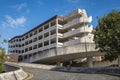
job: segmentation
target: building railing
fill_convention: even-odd
[[[88,17],[82,17],[74,19],[70,22],[68,22],[68,23],[64,25],[63,29],[65,29],[73,27],[73,26],[78,24],[83,23],[85,22],[86,24],[86,22],[89,23],[92,21],[92,16]]]
[[[63,36],[64,38],[69,37],[76,34],[88,32],[92,32],[93,27],[92,26],[90,27],[85,26],[81,27],[77,29],[69,31],[63,34]]]

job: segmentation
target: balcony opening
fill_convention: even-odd
[[[42,43],[39,43],[38,46],[38,48],[42,47]]]
[[[16,42],[18,42],[18,39],[16,39]]]
[[[33,49],[37,49],[37,45],[34,45]]]
[[[44,38],[48,37],[49,36],[49,32],[48,32],[44,34]]]
[[[37,36],[35,39],[34,37],[34,42],[38,41],[37,40]]]
[[[28,50],[28,48],[25,48],[25,52],[29,51]]]
[[[25,44],[22,44],[22,48],[24,45]]]
[[[18,45],[15,46],[18,47]]]
[[[22,50],[22,53],[24,53],[24,50]]]
[[[65,24],[65,21],[61,20],[58,20],[58,24],[63,25]]]
[[[49,41],[45,41],[44,43],[44,47],[45,46],[49,45]]]
[[[56,33],[56,29],[50,31],[50,35],[52,35]]]
[[[43,35],[40,35],[38,38],[38,40],[41,40],[43,37]]]
[[[26,40],[28,37],[28,35],[26,35]]]
[[[20,47],[21,47],[20,43],[19,46]]]
[[[50,44],[52,44],[56,43],[56,38],[50,40]]]
[[[51,22],[51,27],[56,25],[56,21],[52,21],[54,22]]]
[[[32,49],[32,45],[30,48],[29,46],[29,51],[33,50]]]
[[[27,42],[26,40],[25,45],[28,45],[28,41]]]
[[[40,27],[39,32],[42,32],[43,30],[43,28],[41,28]]]
[[[35,36],[37,34],[37,30],[35,30],[34,33]]]
[[[32,43],[32,39],[28,42],[31,43]]]
[[[21,41],[21,39],[18,40]]]
[[[23,42],[24,38],[24,36],[22,39]]]
[[[34,36],[32,35],[34,34],[30,33],[30,37]]]
[[[49,24],[48,24],[44,26],[44,30],[48,29],[49,28]]]
[[[18,53],[18,50],[16,50],[16,53]]]

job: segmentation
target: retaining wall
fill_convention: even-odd
[[[107,74],[111,75],[118,76],[120,77],[120,67],[113,67],[99,68],[89,68],[75,67],[57,67],[50,70],[59,71],[68,72],[81,73],[87,73],[92,74],[90,73],[95,74]]]
[[[10,63],[14,65],[15,64],[16,66],[16,64],[20,66],[22,66],[36,68],[44,69],[56,71],[70,72],[77,73],[87,73],[92,74],[90,73],[95,74],[107,74],[111,75],[118,76],[120,77],[120,67],[101,67],[97,68],[99,67],[95,68],[91,68],[77,67],[73,67],[67,66],[69,67],[63,67],[50,65],[36,64],[22,63]]]
[[[5,64],[4,65],[4,69],[5,73],[1,73],[0,76],[0,80],[22,80],[27,77],[27,73],[26,73],[21,69],[23,68],[17,67],[19,66],[8,64],[9,63]]]

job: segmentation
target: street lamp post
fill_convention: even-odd
[[[84,12],[82,12],[83,16],[84,29],[84,34],[85,38],[84,36],[85,42],[85,50],[87,61],[88,67],[92,67],[93,65],[92,61],[92,57],[87,57],[87,49],[86,36],[87,36],[85,23],[85,17]]]
[[[82,12],[83,16],[83,20],[84,32],[84,36],[85,44],[84,42],[85,46],[85,53],[87,53],[87,49],[86,38],[86,33],[85,20],[84,16],[85,18],[84,13],[84,12]]]

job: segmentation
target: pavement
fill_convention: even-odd
[[[91,74],[77,73],[62,72],[60,72],[47,70],[35,68],[26,67],[22,67],[25,71],[30,73],[33,74],[33,78],[29,80],[120,80],[120,77],[108,75],[102,74]]]

